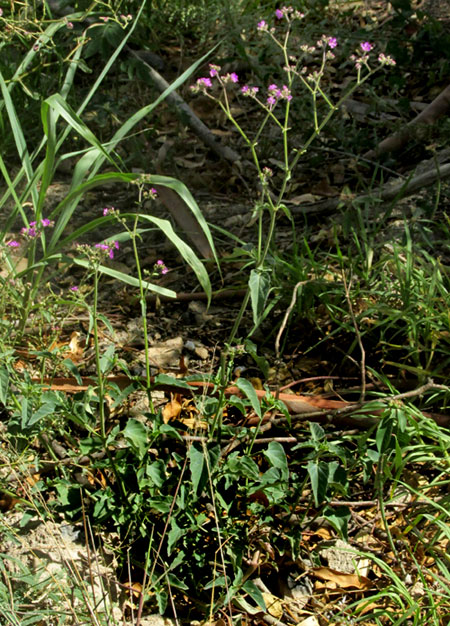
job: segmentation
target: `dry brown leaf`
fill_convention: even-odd
[[[278,619],[281,619],[284,611],[283,608],[283,603],[281,599],[269,592],[262,592],[262,595],[269,614]]]
[[[182,405],[177,396],[175,396],[166,404],[162,411],[163,419],[164,423],[167,423],[178,418],[181,412]]]
[[[314,195],[311,193],[305,193],[300,195],[293,197],[289,200],[285,202],[287,205],[291,204],[295,206],[298,206],[302,204],[310,204],[316,202],[318,198],[318,196]]]
[[[344,574],[326,567],[311,568],[310,573],[321,580],[331,582],[341,588],[346,588],[367,589],[372,588],[373,584],[371,580],[363,576],[359,576],[356,574]]]
[[[297,624],[297,626],[319,626],[319,622],[315,616],[311,615]]]

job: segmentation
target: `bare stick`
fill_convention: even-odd
[[[422,111],[410,122],[398,132],[388,137],[378,144],[376,148],[367,152],[363,157],[370,159],[389,152],[396,152],[406,145],[410,139],[415,127],[420,124],[431,126],[441,117],[447,113],[450,108],[450,84]]]
[[[420,189],[431,185],[440,180],[450,177],[450,164],[445,164],[438,167],[430,169],[423,173],[403,182],[393,184],[388,183],[372,193],[358,196],[352,199],[352,203],[360,203],[369,200],[378,199],[382,202],[388,202],[398,197],[405,197],[411,195]],[[293,214],[301,214],[312,213],[316,214],[325,213],[330,213],[335,210],[343,201],[337,197],[314,203],[291,207],[289,211]]]
[[[199,138],[220,157],[232,163],[240,160],[241,156],[228,146],[223,146],[205,124],[197,117],[189,106],[177,92],[173,91],[166,97],[166,101],[169,105],[173,106],[175,111]],[[148,70],[150,79],[158,90],[162,93],[170,87],[169,83],[149,64],[137,53],[127,46],[127,51],[140,61]]]
[[[291,302],[284,316],[282,324],[276,338],[275,346],[276,354],[276,358],[279,359],[280,357],[280,345],[281,337],[284,331],[293,308],[295,305],[297,297],[298,288],[310,281],[300,281],[294,286]]]

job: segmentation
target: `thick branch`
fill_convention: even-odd
[[[383,154],[397,151],[404,147],[410,139],[416,126],[420,124],[431,126],[441,117],[447,113],[450,108],[450,84],[422,111],[410,122],[398,132],[380,142],[376,148],[367,152],[363,157],[367,159],[373,159]]]
[[[223,146],[205,124],[196,116],[192,110],[179,94],[173,91],[165,99],[168,105],[172,106],[177,114],[201,140],[201,141],[211,149],[220,157],[233,163],[237,161],[241,158],[234,150],[227,146]],[[169,88],[169,84],[151,65],[144,61],[141,55],[127,47],[127,50],[144,65],[147,69],[151,80],[157,89],[162,93]]]
[[[377,190],[370,194],[366,194],[353,198],[352,202],[357,203],[372,199],[378,199],[383,202],[388,202],[397,197],[399,198],[408,196],[423,188],[431,185],[440,180],[450,177],[450,164],[445,164],[438,167],[426,171],[405,181],[393,184],[389,182]],[[292,214],[314,213],[315,214],[333,212],[343,200],[337,197],[311,204],[306,204],[289,208]]]

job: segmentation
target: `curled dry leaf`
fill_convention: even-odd
[[[320,567],[318,568],[314,568],[310,570],[310,574],[321,580],[331,583],[333,588],[354,588],[362,590],[370,589],[373,585],[371,580],[363,576],[359,576],[356,574],[345,574],[326,567]]]

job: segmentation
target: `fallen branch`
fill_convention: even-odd
[[[206,145],[220,157],[232,163],[240,160],[241,156],[228,146],[223,146],[209,129],[195,114],[189,106],[177,92],[173,91],[165,98],[166,103],[173,108],[175,112],[182,120],[201,140]],[[148,71],[149,77],[157,89],[162,93],[171,86],[149,63],[147,63],[139,53],[127,47],[127,51],[142,63]]]
[[[396,198],[399,199],[411,195],[420,189],[427,187],[440,180],[450,177],[450,164],[444,164],[444,165],[428,170],[405,181],[393,184],[389,182],[371,194],[366,194],[352,198],[351,203],[357,204],[376,199],[382,202],[388,202]],[[337,209],[338,206],[344,202],[341,198],[337,197],[314,203],[290,207],[291,214],[307,214],[312,213],[316,214],[325,213],[329,213]]]
[[[447,113],[450,108],[450,84],[421,112],[401,130],[380,142],[376,148],[365,153],[363,158],[370,159],[378,157],[386,153],[390,153],[398,151],[404,147],[410,139],[416,127],[420,124],[431,126],[441,117]]]
[[[372,401],[353,403],[342,400],[333,400],[319,396],[306,396],[284,393],[280,393],[276,398],[283,402],[293,419],[315,421],[323,423],[331,423],[338,426],[346,426],[366,427],[377,423],[381,410],[371,408]],[[32,382],[36,384],[42,384],[46,388],[71,393],[76,393],[98,385],[96,379],[87,377],[81,377],[81,384],[73,377],[40,380],[33,377]],[[187,384],[192,390],[192,394],[196,391],[203,394],[217,394],[217,386],[212,383],[201,381],[184,381],[180,378],[178,383],[159,383],[152,379],[155,388],[168,392],[185,395],[190,391],[180,385]],[[428,391],[435,390],[450,391],[449,387],[430,382],[416,389],[400,394],[375,398],[377,403],[386,403],[419,396]],[[146,385],[146,378],[133,379],[125,375],[106,377],[105,384],[113,384],[123,389],[134,383]],[[450,427],[450,415],[423,413],[424,416],[433,419],[439,426]],[[242,391],[237,386],[230,386],[225,389],[224,393],[225,397],[235,396],[242,397]],[[255,393],[260,402],[266,397],[268,391],[254,389]],[[246,425],[252,426],[260,422],[259,416],[246,419]],[[271,415],[267,414],[265,421],[271,420]]]

